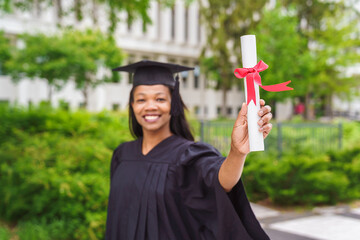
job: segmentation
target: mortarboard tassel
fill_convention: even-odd
[[[172,94],[171,105],[171,115],[174,116],[179,116],[184,111],[182,106],[180,97],[179,88],[179,76],[177,75],[175,79],[175,86]]]

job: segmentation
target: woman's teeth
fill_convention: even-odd
[[[157,115],[155,116],[145,116],[145,119],[148,120],[154,120],[158,118],[160,116]]]

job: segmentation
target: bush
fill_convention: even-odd
[[[43,219],[50,223],[53,219],[59,219],[72,223],[68,227],[68,231],[72,232],[80,236],[86,236],[88,231],[95,231],[104,228],[109,182],[109,162],[111,158],[111,151],[100,142],[94,139],[78,138],[67,138],[53,134],[44,133],[39,135],[29,136],[22,132],[16,136],[23,141],[16,145],[10,144],[4,144],[0,150],[0,155],[2,160],[1,169],[1,196],[0,203],[2,207],[0,214],[8,221]],[[104,218],[99,222],[99,214]],[[92,216],[86,213],[92,211]]]
[[[343,150],[335,155],[327,154],[316,155],[310,152],[298,152],[294,150],[283,155],[282,159],[277,159],[275,154],[263,153],[252,153],[248,156],[244,170],[243,178],[248,193],[251,200],[260,200],[268,198],[276,204],[287,205],[304,204],[308,205],[325,204],[334,204],[341,201],[355,200],[359,197],[360,181],[360,156],[356,150],[351,151]],[[348,156],[344,159],[342,156]]]
[[[72,112],[59,109],[52,109],[45,105],[38,107],[26,108],[0,106],[0,189],[0,218],[13,222],[19,222],[17,233],[19,239],[100,239],[104,237],[108,193],[109,189],[109,168],[112,151],[121,143],[132,139],[128,130],[126,114],[120,113],[103,112],[94,114],[83,111]],[[272,151],[252,153],[248,155],[244,169],[243,178],[249,198],[253,201],[269,198],[275,203],[288,205],[299,204],[328,204],[360,198],[360,147],[316,155],[306,148],[295,145],[278,159],[276,150]],[[0,227],[0,239],[10,239],[11,235],[9,229]],[[270,135],[267,141],[271,144],[277,143]],[[200,130],[197,124],[195,129]]]
[[[10,240],[11,238],[11,233],[9,229],[0,225],[0,239],[3,240]]]
[[[50,223],[46,223],[45,221],[34,220],[32,221],[19,222],[16,233],[20,240],[59,240],[72,239],[71,234],[69,234],[69,229],[67,228],[72,226],[70,224],[60,220],[54,220]]]
[[[22,107],[16,107],[0,106],[0,114],[2,117],[0,120],[0,145],[12,139],[15,135],[17,130],[21,130],[29,134],[50,133],[57,133],[66,137],[77,137],[82,136],[90,138],[98,139],[105,142],[105,145],[110,148],[115,148],[119,142],[127,141],[132,138],[128,129],[128,121],[126,113],[112,113],[105,111],[94,114],[84,111],[71,112],[59,109],[53,109],[45,105],[38,106],[27,109]]]
[[[104,234],[109,184],[109,170],[112,151],[122,142],[131,140],[130,134],[128,130],[127,121],[123,114],[104,112],[93,114],[82,111],[72,113],[60,110],[48,109],[40,108],[28,110],[18,108],[1,109],[4,116],[1,120],[0,129],[1,134],[0,141],[0,201],[0,217],[8,221],[20,221],[18,235],[20,239],[102,239]]]
[[[360,198],[360,147],[352,149],[346,149],[342,151],[338,152],[331,152],[329,153],[331,164],[331,171],[337,171],[341,170],[348,177],[349,181],[349,188],[348,193],[350,197],[356,199]]]
[[[354,121],[350,122],[344,122],[343,125],[343,145],[344,149],[348,149],[359,148],[360,136],[360,122],[358,121]]]
[[[36,224],[30,222],[26,222],[19,225],[19,229],[17,233],[18,236],[20,240],[50,240],[51,238],[48,231],[44,226]]]

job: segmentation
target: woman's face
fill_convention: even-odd
[[[142,126],[143,132],[148,131],[153,133],[157,133],[170,134],[170,124],[171,96],[170,91],[168,87],[164,85],[140,85],[136,87],[133,93],[133,97],[134,101],[131,103],[137,122]]]

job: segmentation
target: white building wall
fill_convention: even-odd
[[[0,101],[8,101],[13,103],[16,99],[18,94],[17,95],[17,90],[16,85],[12,83],[10,77],[6,76],[0,76]]]

